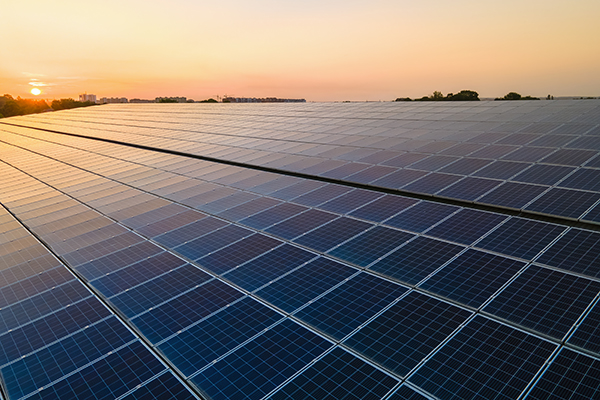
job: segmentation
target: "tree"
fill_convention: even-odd
[[[447,95],[445,100],[452,101],[480,101],[478,93],[474,91],[470,90],[463,90],[456,94],[449,93],[448,95]]]
[[[410,97],[405,97],[401,98],[396,98],[395,102],[396,100],[396,102],[403,101],[412,101]]]

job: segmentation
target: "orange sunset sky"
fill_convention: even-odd
[[[217,1],[193,0],[108,0],[96,1],[0,0],[0,24],[2,35],[0,50],[0,92],[28,98],[33,87],[41,88],[43,98],[75,97],[84,91],[102,97],[153,98],[157,96],[184,96],[198,100],[225,94],[242,97],[264,97],[305,98],[309,101],[374,100],[392,100],[398,97],[420,97],[436,90],[446,93],[466,89],[477,90],[482,97],[502,96],[510,91],[537,96],[600,96],[600,0],[410,0],[239,0]]]

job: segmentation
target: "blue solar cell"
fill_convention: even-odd
[[[60,263],[55,257],[54,257],[48,253],[42,256],[17,265],[12,265],[1,271],[0,272],[0,287],[8,286],[14,283],[52,269],[62,265]]]
[[[415,373],[408,378],[410,382],[417,385],[438,398],[451,399],[516,399],[543,365],[553,351],[556,345],[501,324],[478,316],[467,325],[437,352]]]
[[[358,271],[345,265],[320,256],[316,259],[256,292],[256,294],[266,300],[285,311],[290,313],[349,277]]]
[[[281,203],[279,201],[274,199],[263,197],[261,197],[237,206],[226,210],[217,214],[221,217],[235,222],[236,222],[274,206]]]
[[[268,398],[273,399],[288,399],[297,398],[318,400],[323,399],[356,399],[383,398],[398,382],[397,380],[338,347],[337,347],[278,391]]]
[[[474,176],[497,179],[507,179],[522,171],[532,164],[525,163],[506,161],[496,161],[491,164],[473,174]]]
[[[548,165],[536,164],[512,178],[513,181],[515,181],[546,185],[553,185],[562,179],[574,170],[574,168],[568,167]]]
[[[368,168],[345,178],[345,180],[355,182],[367,184],[372,182],[383,177],[392,173],[398,170],[397,168],[382,166],[372,166]]]
[[[240,223],[256,229],[264,229],[276,223],[284,220],[308,209],[302,206],[290,203],[284,203],[239,221]]]
[[[581,220],[592,222],[600,223],[600,203],[596,205],[581,218]]]
[[[552,149],[541,147],[521,147],[516,150],[510,153],[503,157],[504,160],[520,161],[531,162],[535,162],[539,161],[546,156],[554,151],[554,149]]]
[[[102,257],[81,265],[76,268],[77,272],[89,280],[97,278],[111,272],[122,268],[146,258],[163,252],[164,250],[152,243],[145,241]]]
[[[459,160],[458,157],[438,155],[433,155],[410,165],[410,168],[413,169],[431,171],[435,171],[455,161]]]
[[[467,177],[462,180],[436,194],[438,196],[464,200],[471,201],[475,200],[502,183],[501,181],[481,178]]]
[[[44,348],[2,368],[2,374],[6,389],[10,397],[18,398],[33,392],[46,385],[77,369],[134,339],[130,331],[120,322],[115,318],[110,318],[64,339],[48,347]]]
[[[196,397],[171,373],[165,373],[147,383],[143,386],[137,389],[132,393],[124,397],[122,400],[159,400],[164,399],[189,400],[196,400]]]
[[[309,210],[277,224],[266,230],[266,232],[279,236],[285,239],[290,240],[296,237],[322,225],[338,217],[338,215],[314,209]]]
[[[541,400],[550,399],[594,399],[600,397],[600,378],[592,371],[596,371],[600,370],[600,361],[564,348],[562,348],[560,353],[553,361],[529,393],[526,399],[537,399]]]
[[[496,205],[506,207],[520,209],[544,192],[549,188],[545,186],[542,186],[509,182],[504,183],[492,191],[481,198],[479,198],[476,202]]]
[[[161,351],[185,376],[189,376],[208,365],[215,360],[283,318],[283,316],[254,300],[246,297],[239,301],[211,316],[158,346]]]
[[[316,206],[324,202],[328,201],[345,193],[353,189],[344,186],[332,184],[327,185],[319,188],[301,196],[294,199],[295,203],[311,207]]]
[[[382,193],[359,189],[357,189],[327,202],[319,206],[320,209],[344,214],[356,209],[382,196]]]
[[[277,248],[231,271],[224,275],[228,279],[232,282],[249,291],[253,291],[269,282],[316,257],[316,255],[300,248],[285,244]]]
[[[198,260],[199,264],[217,274],[221,274],[274,248],[282,244],[282,242],[268,236],[257,233],[232,244],[224,248]]]
[[[368,274],[361,273],[299,311],[294,315],[300,319],[339,340],[347,335],[407,291],[407,288]]]
[[[39,393],[35,393],[30,399],[66,399],[71,398],[95,400],[103,400],[116,399],[137,387],[165,369],[164,365],[157,360],[140,342],[134,342],[133,344],[113,353],[89,366],[55,383],[51,386],[45,387]]]
[[[85,263],[97,258],[107,255],[111,253],[139,243],[143,241],[141,237],[131,232],[128,232],[102,241],[63,255],[62,256],[70,265],[77,266]]]
[[[468,175],[488,165],[492,161],[484,159],[467,158],[463,158],[441,169],[440,172],[447,173],[463,175]]]
[[[65,283],[74,279],[74,276],[65,268],[55,268],[50,270],[28,278],[8,286],[0,287],[0,309],[25,299],[36,295],[55,286]]]
[[[501,222],[507,218],[503,215],[468,209],[462,209],[462,210],[428,231],[427,234],[433,236],[452,241],[465,244],[470,244],[477,240]]]
[[[74,332],[109,316],[110,312],[96,298],[90,297],[52,314],[46,316],[0,336],[0,366],[5,364]]]
[[[349,214],[351,216],[375,222],[381,222],[388,218],[418,202],[417,200],[404,197],[391,195],[386,195],[372,202],[361,207]]]
[[[420,285],[420,288],[430,291],[475,308],[479,307],[521,269],[525,263],[486,253],[480,251],[469,249]]]
[[[512,217],[477,244],[476,246],[485,249],[529,260],[533,258],[549,244],[567,229],[563,226],[528,220],[522,218]]]
[[[436,223],[447,217],[459,209],[459,207],[423,201],[411,208],[386,221],[385,224],[391,226],[416,232],[423,232],[431,226]]]
[[[417,237],[416,239],[401,247],[386,257],[369,267],[370,270],[383,274],[398,280],[412,284],[416,284],[463,250],[465,249],[461,246],[423,237]]]
[[[425,357],[443,341],[472,314],[468,311],[416,292],[412,292],[376,318],[345,341],[345,345],[401,376],[405,376],[410,371]]]
[[[138,228],[135,230],[148,237],[154,237],[180,227],[196,221],[205,217],[205,215],[196,211],[191,210],[187,210],[180,213],[149,224]]]
[[[186,262],[168,252],[164,252],[146,259],[93,281],[91,283],[98,291],[107,297],[110,297],[127,289],[154,278],[167,272],[177,268]]]
[[[398,156],[388,160],[381,164],[394,167],[405,167],[409,165],[417,162],[427,157],[427,155],[418,153],[405,153]]]
[[[378,226],[361,234],[355,237],[349,241],[330,251],[329,254],[345,261],[350,262],[363,267],[371,263],[407,241],[415,237],[415,235],[393,229]]]
[[[432,194],[436,193],[461,179],[461,176],[439,173],[432,173],[402,188],[405,190],[419,193]]]
[[[580,323],[575,331],[568,339],[568,343],[585,349],[600,355],[600,343],[598,340],[600,333],[600,303],[596,303],[591,309],[584,319]]]
[[[324,252],[338,244],[339,244],[372,226],[371,224],[345,217],[341,217],[326,224],[294,240],[297,243],[319,251]]]
[[[186,208],[180,205],[173,203],[161,207],[147,211],[146,212],[127,219],[121,221],[121,223],[127,226],[135,229],[140,228],[146,225],[160,221],[164,219],[178,214],[183,212],[187,210]]]
[[[239,192],[233,194],[229,196],[212,202],[204,205],[198,206],[197,208],[202,211],[214,214],[216,214],[235,207],[246,203],[259,197],[258,195],[246,192]]]
[[[336,179],[343,179],[347,177],[365,169],[369,166],[368,164],[356,163],[351,162],[320,174],[322,176],[331,178]]]
[[[600,277],[600,234],[593,232],[577,229],[571,229],[539,257],[536,261],[542,263],[555,267],[594,277]]]
[[[110,299],[113,304],[124,314],[130,318],[170,298],[197,286],[210,279],[212,277],[191,264],[187,264],[164,275],[136,287],[130,289]]]
[[[190,380],[211,398],[217,400],[235,398],[260,399],[288,379],[329,348],[332,344],[305,328],[289,320],[284,322],[268,330],[262,335],[195,376]]]
[[[571,166],[580,166],[592,157],[598,153],[596,151],[588,150],[559,149],[547,157],[542,160],[543,163],[555,164]]]
[[[531,265],[509,285],[490,303],[485,307],[484,311],[548,335],[561,339],[569,330],[581,315],[600,290],[600,282],[591,281],[586,279]]]
[[[399,170],[401,171],[394,172],[379,179],[371,183],[372,185],[381,187],[397,189],[402,187],[428,174],[429,173],[425,171],[411,170]]]
[[[219,281],[213,280],[193,290],[175,298],[131,320],[134,324],[151,342],[156,343],[191,324],[224,307],[243,296],[241,292]]]
[[[556,188],[551,189],[524,209],[531,211],[577,219],[583,214],[600,199],[600,194],[575,190]]]
[[[304,194],[311,191],[326,185],[325,183],[315,181],[303,180],[293,185],[286,187],[275,192],[269,195],[278,199],[285,200],[291,200]]]
[[[197,221],[155,237],[154,240],[163,245],[172,248],[199,237],[205,234],[227,225],[227,222],[210,217],[208,217]]]
[[[197,260],[213,252],[239,240],[251,235],[253,232],[247,229],[234,225],[230,225],[212,232],[174,248],[175,251],[188,258],[193,260]]]
[[[92,295],[79,281],[71,281],[69,282],[10,306],[0,309],[0,334],[30,322],[45,315],[56,311],[61,308]]]
[[[392,396],[387,399],[390,400],[428,400],[430,399],[421,394],[415,391],[406,385],[402,385]]]

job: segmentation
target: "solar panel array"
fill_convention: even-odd
[[[5,398],[183,399],[296,398],[440,399],[595,398],[600,396],[600,303],[600,177],[600,101],[565,101],[422,104],[130,105],[106,106],[7,119],[0,121],[0,293],[0,372]]]

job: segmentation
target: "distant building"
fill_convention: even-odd
[[[128,103],[128,99],[123,97],[121,98],[113,97],[109,98],[105,97],[103,97],[98,100],[98,103],[103,104],[125,103]]]
[[[224,97],[222,102],[239,103],[275,103],[279,102],[286,103],[295,102],[293,103],[300,102],[306,102],[306,99],[282,99],[273,97],[261,98],[254,98],[232,97]]]
[[[185,103],[187,102],[187,98],[185,97],[156,97],[155,100],[156,103],[166,102],[169,103]]]
[[[87,93],[83,94],[80,94],[79,97],[79,101],[82,102],[91,102],[96,103],[96,95],[92,94],[88,94]]]

